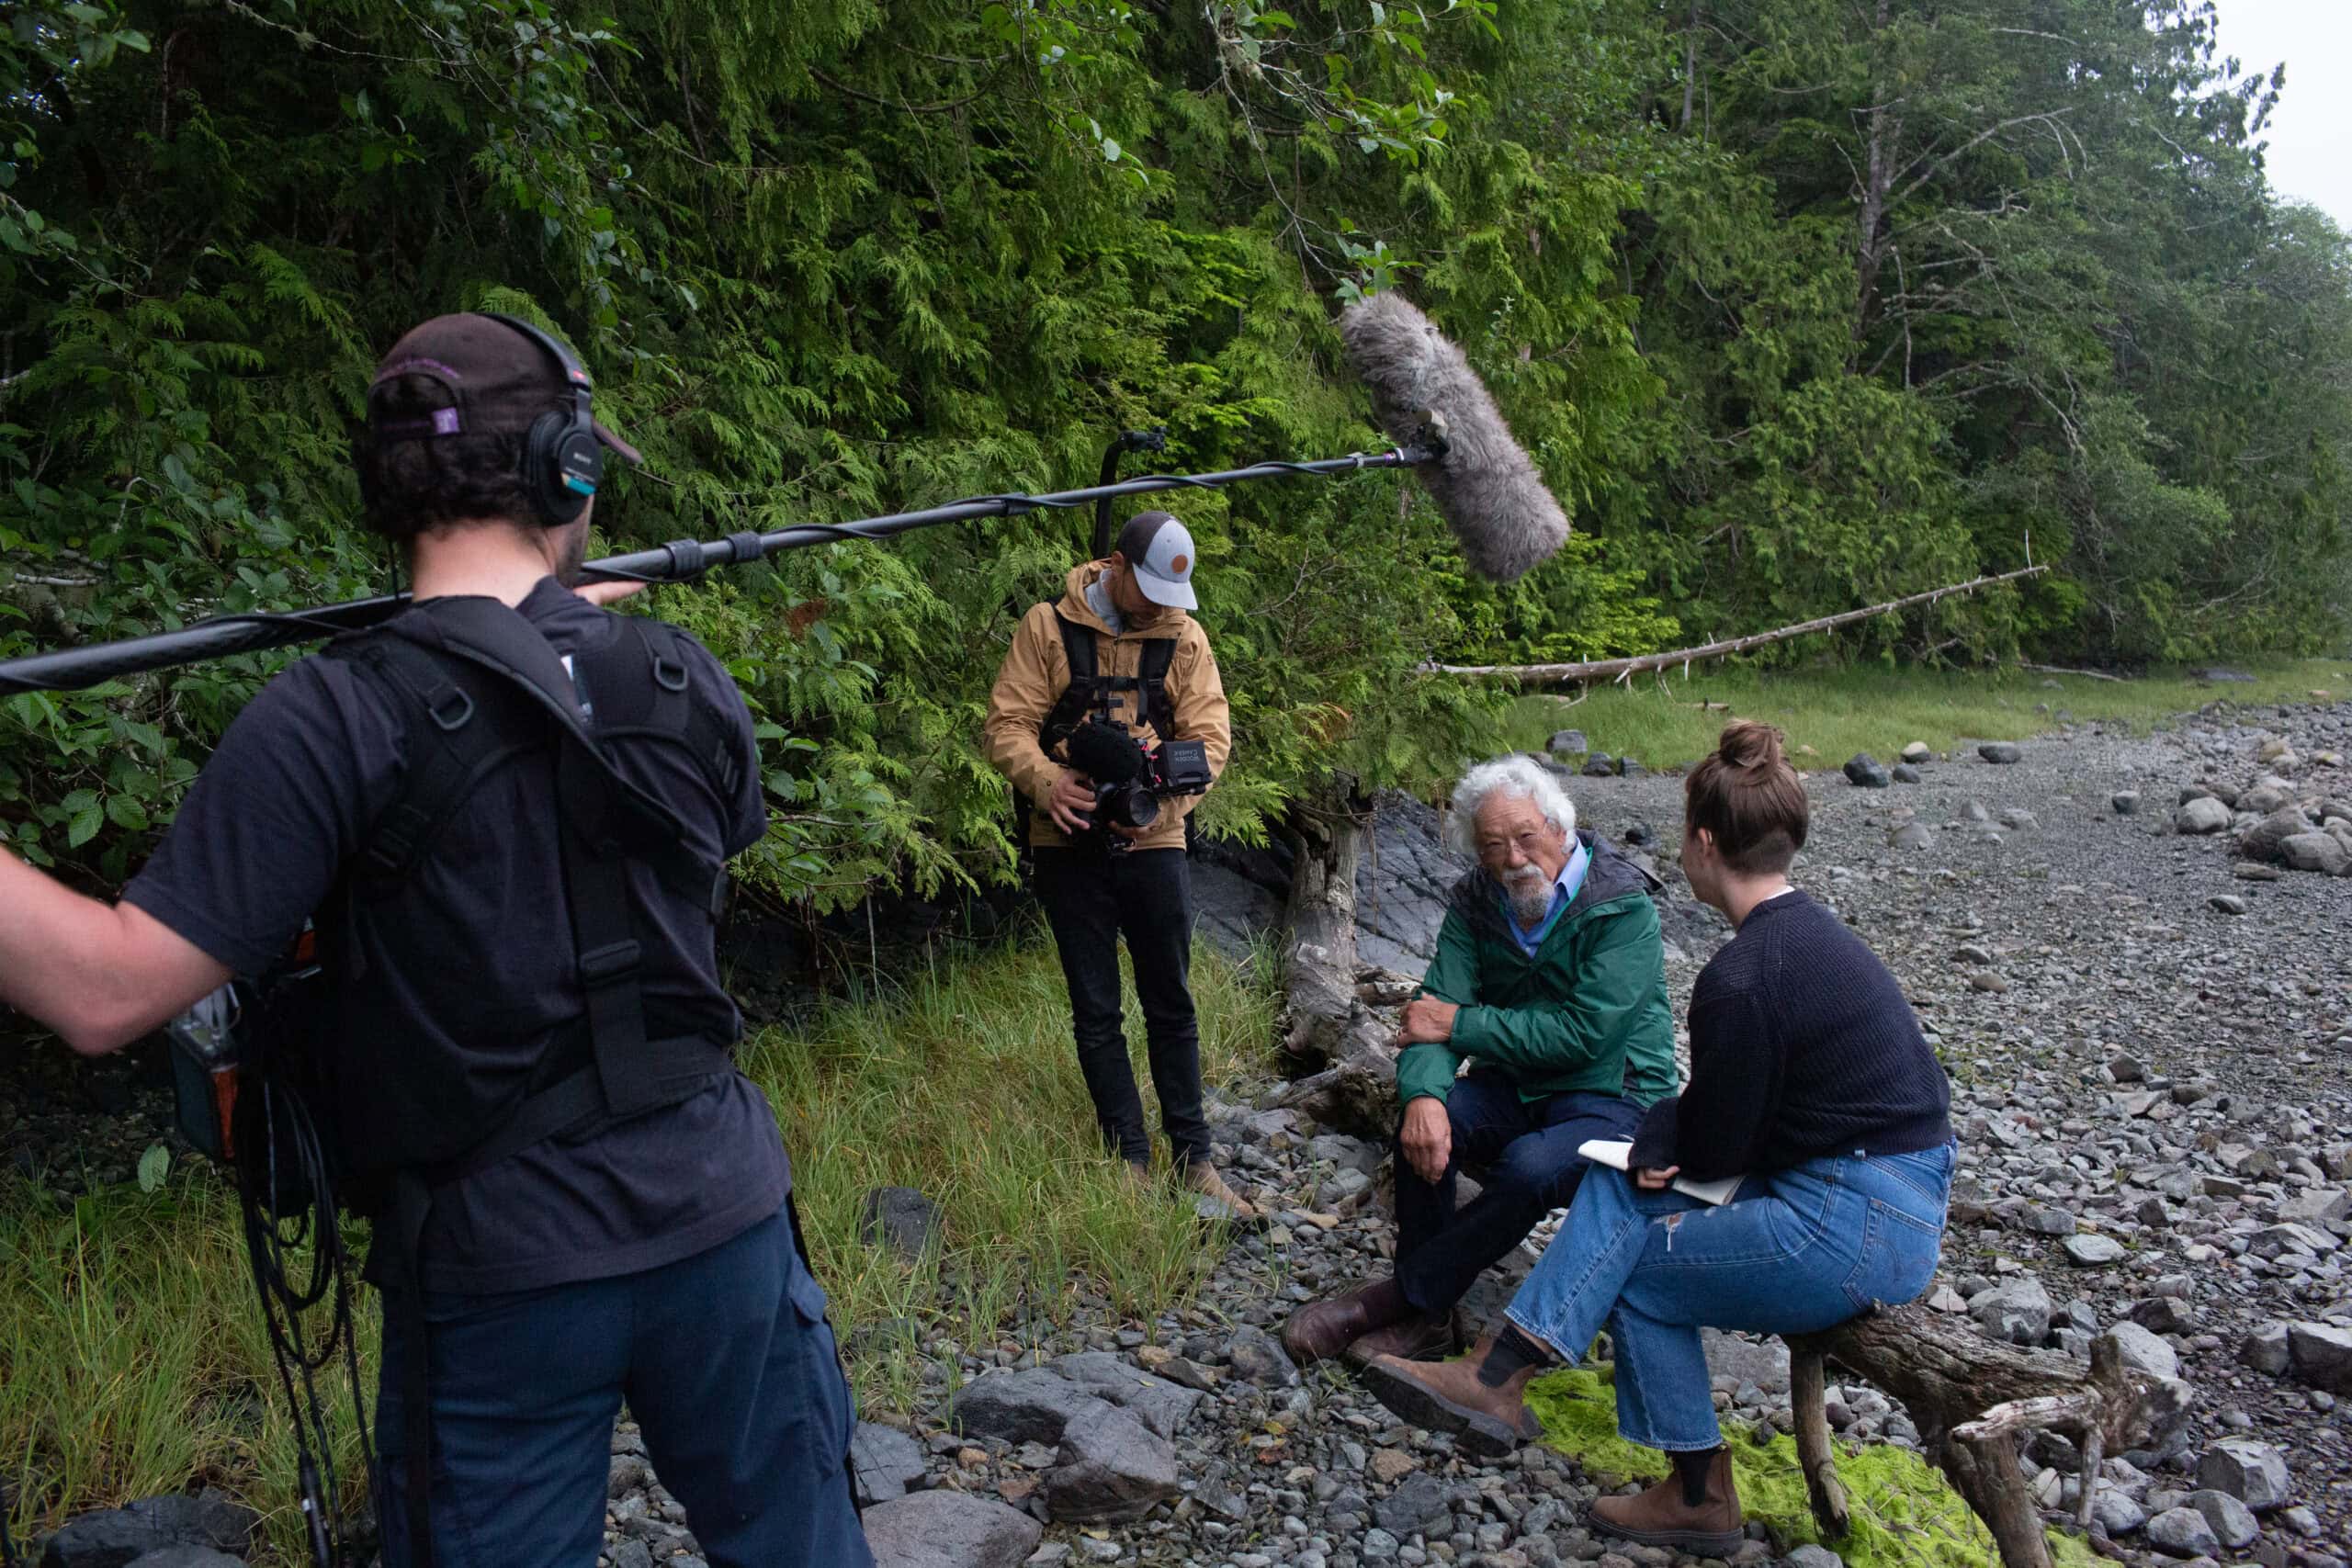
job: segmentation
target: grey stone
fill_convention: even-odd
[[[2144,1526],[2149,1542],[2168,1554],[2180,1557],[2209,1556],[2222,1548],[2212,1527],[2201,1512],[2188,1506],[2176,1506],[2158,1513]]]
[[[2178,1356],[2172,1347],[2155,1333],[2135,1322],[2127,1321],[2112,1325],[2101,1337],[2114,1345],[2123,1365],[2145,1371],[2163,1378],[2177,1378],[2180,1371]]]
[[[1605,753],[1595,752],[1590,756],[1580,770],[1583,775],[1589,777],[1614,777],[1616,771],[1612,760]]]
[[[2224,1438],[2207,1449],[2199,1460],[2196,1474],[2200,1486],[2231,1495],[2258,1514],[2284,1506],[2290,1497],[2289,1472],[2283,1455],[2277,1448],[2247,1437]]]
[[[1621,755],[1616,761],[1615,772],[1619,776],[1631,778],[1644,776],[1647,771],[1644,766],[1630,755]]]
[[[1839,1554],[1819,1544],[1806,1543],[1794,1548],[1783,1560],[1786,1568],[1845,1568],[1844,1561]]]
[[[2274,1376],[2283,1375],[2290,1364],[2289,1327],[2284,1322],[2272,1321],[2259,1325],[2243,1337],[2238,1351],[2238,1360],[2251,1369]]]
[[[1427,1472],[1416,1472],[1404,1478],[1394,1493],[1374,1504],[1373,1516],[1378,1526],[1403,1540],[1416,1534],[1430,1534],[1443,1525],[1450,1517],[1445,1487]]]
[[[2280,840],[2278,859],[2290,869],[2338,877],[2352,871],[2352,852],[2332,833],[2315,830],[2292,835]]]
[[[2011,764],[2021,761],[2022,751],[2017,744],[2005,741],[1984,743],[1978,747],[1978,754],[1986,763]]]
[[[2244,916],[2247,911],[2248,906],[2244,898],[2233,895],[2219,894],[2208,898],[2209,906],[2219,913],[2233,916]]]
[[[1791,1387],[1790,1354],[1785,1345],[1776,1337],[1751,1338],[1710,1328],[1702,1328],[1702,1346],[1712,1378],[1732,1378],[1737,1384],[1748,1384],[1764,1393],[1785,1394]]]
[[[2259,863],[2277,863],[2282,859],[2282,845],[2288,838],[2308,833],[2314,827],[2297,808],[2289,806],[2267,815],[2239,836],[2236,852],[2244,858]]]
[[[209,1488],[195,1495],[173,1495],[139,1500],[123,1507],[89,1514],[72,1519],[46,1542],[40,1568],[125,1568],[141,1557],[175,1547],[202,1547],[241,1557],[254,1550],[259,1520],[254,1511]]]
[[[1180,1489],[1175,1451],[1169,1440],[1151,1431],[1136,1415],[1106,1404],[1098,1404],[1074,1416],[1064,1429],[1056,1464],[1046,1477],[1045,1495],[1048,1513],[1057,1521],[1103,1522],[1136,1519]]]
[[[2132,1322],[2158,1335],[2185,1333],[2191,1327],[2193,1319],[2186,1303],[2177,1296],[2160,1295],[2135,1303],[2129,1314]]]
[[[1935,841],[1935,833],[1925,824],[1915,820],[1902,825],[1892,833],[1889,841],[1892,848],[1907,851],[1931,848]]]
[[[1843,772],[1849,784],[1859,787],[1886,788],[1892,781],[1888,769],[1867,752],[1855,754],[1843,766]]]
[[[1009,1443],[1035,1442],[1050,1445],[1058,1441],[1068,1422],[1091,1406],[1103,1403],[1100,1397],[1048,1369],[1034,1367],[978,1376],[957,1391],[950,1404],[950,1424],[970,1436],[999,1438]]]
[[[1287,1387],[1295,1386],[1300,1381],[1298,1371],[1280,1344],[1262,1330],[1248,1324],[1237,1328],[1226,1349],[1235,1375],[1261,1385]]]
[[[1905,784],[1917,784],[1923,782],[1923,775],[1917,766],[1908,762],[1896,762],[1889,771],[1892,782]]]
[[[2352,1216],[2352,1194],[2341,1189],[2308,1188],[2291,1194],[2280,1202],[2277,1211],[2277,1218],[2283,1222],[2325,1225]]]
[[[1555,754],[1581,754],[1590,750],[1584,732],[1576,728],[1566,728],[1553,733],[1547,742],[1547,750]]]
[[[917,1260],[940,1245],[940,1220],[938,1207],[918,1190],[901,1187],[882,1187],[867,1192],[861,1208],[859,1233],[861,1241],[869,1246],[886,1247],[909,1262]]]
[[[1320,1162],[1328,1161],[1340,1168],[1352,1169],[1368,1174],[1374,1172],[1386,1156],[1386,1151],[1366,1141],[1336,1134],[1321,1134],[1307,1142],[1307,1155],[1310,1160]]]
[[[2352,1393],[2352,1331],[2319,1323],[2295,1323],[2289,1326],[2290,1362],[2297,1374],[2307,1382],[2334,1393]]]
[[[1973,1319],[1996,1339],[2030,1347],[2038,1345],[2049,1335],[2054,1305],[2039,1279],[2030,1275],[2004,1282],[1972,1298],[1968,1306]]]
[[[2105,1267],[2119,1262],[2128,1256],[2128,1249],[2113,1237],[2097,1234],[2084,1234],[2066,1237],[2061,1245],[2070,1262],[2079,1267]]]
[[[1202,1398],[1201,1392],[1146,1372],[1112,1351],[1089,1351],[1062,1356],[1051,1364],[1053,1370],[1086,1390],[1114,1404],[1131,1410],[1159,1436],[1172,1438],[1186,1425]]]
[[[877,1568],[1017,1568],[1035,1551],[1044,1532],[1039,1521],[1001,1502],[953,1491],[936,1490],[915,1493],[865,1510],[861,1520]]]
[[[2102,1481],[2094,1499],[2093,1517],[2110,1538],[2129,1534],[2142,1528],[2148,1517],[2146,1511],[2126,1493]]]
[[[2076,1217],[2072,1212],[2053,1206],[2030,1205],[2022,1213],[2019,1223],[2024,1229],[2032,1234],[2052,1237],[2064,1237],[2075,1235],[2078,1228]]]
[[[908,1434],[892,1427],[860,1421],[854,1431],[850,1452],[854,1483],[861,1504],[868,1506],[899,1498],[918,1486],[927,1472],[922,1448]]]
[[[2138,791],[2121,790],[2113,793],[2110,797],[2110,807],[2116,816],[2133,816],[2138,814],[2141,799]]]
[[[2187,1506],[2194,1508],[2202,1515],[2223,1548],[2234,1550],[2252,1542],[2259,1533],[2259,1526],[2253,1514],[2243,1502],[2224,1492],[2206,1488],[2190,1494]]]
[[[1924,763],[1932,760],[1934,753],[1925,742],[1916,740],[1905,745],[1902,750],[1900,755],[1903,761],[1913,764]]]
[[[2174,825],[2177,832],[2185,835],[2210,835],[2222,831],[2230,825],[2231,816],[2228,808],[2211,795],[2202,795],[2184,804],[2175,815]]]

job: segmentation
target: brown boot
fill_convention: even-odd
[[[1452,1313],[1430,1314],[1417,1312],[1410,1316],[1362,1336],[1345,1347],[1344,1359],[1360,1370],[1385,1354],[1404,1361],[1438,1361],[1461,1350],[1463,1344]]]
[[[1524,1388],[1544,1366],[1532,1364],[1517,1371],[1498,1387],[1490,1388],[1479,1382],[1478,1372],[1494,1343],[1493,1336],[1482,1336],[1469,1355],[1458,1360],[1431,1364],[1408,1362],[1389,1355],[1374,1359],[1363,1371],[1364,1384],[1387,1409],[1419,1426],[1454,1433],[1464,1450],[1485,1457],[1498,1457],[1543,1434],[1541,1426],[1523,1402]]]
[[[1245,1223],[1255,1222],[1259,1216],[1257,1208],[1227,1185],[1213,1167],[1202,1160],[1185,1167],[1184,1179],[1190,1189],[1225,1204],[1234,1212],[1235,1217]]]
[[[1635,1496],[1597,1498],[1589,1508],[1590,1522],[1601,1531],[1641,1544],[1669,1548],[1701,1556],[1726,1557],[1739,1548],[1744,1539],[1744,1521],[1734,1482],[1729,1450],[1718,1450],[1712,1458],[1702,1503],[1695,1506],[1687,1503],[1680,1476],[1674,1473]]]
[[[1393,1310],[1382,1310],[1378,1298],[1397,1299],[1386,1281],[1374,1281],[1340,1294],[1313,1302],[1293,1314],[1281,1332],[1283,1345],[1295,1362],[1302,1366],[1340,1355],[1367,1336],[1387,1328],[1401,1321]]]

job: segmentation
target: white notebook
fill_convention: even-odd
[[[1671,1189],[1711,1205],[1720,1205],[1728,1202],[1745,1178],[1743,1174],[1709,1181],[1698,1181],[1678,1176],[1671,1183]],[[1589,1140],[1579,1145],[1578,1153],[1590,1161],[1622,1171],[1629,1171],[1632,1143],[1628,1140]]]

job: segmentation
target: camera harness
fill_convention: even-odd
[[[1135,676],[1107,676],[1099,672],[1095,630],[1065,615],[1057,608],[1054,613],[1069,673],[1069,683],[1039,726],[1038,744],[1049,757],[1091,716],[1113,723],[1113,697],[1125,693],[1137,693],[1137,712],[1164,742],[1176,738],[1177,721],[1166,682],[1178,642],[1172,637],[1141,638],[1138,671]],[[1029,864],[1032,803],[1016,789],[1014,843],[1025,872]],[[1185,821],[1187,851],[1192,848],[1194,829],[1189,813]]]

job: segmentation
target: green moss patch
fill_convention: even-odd
[[[1815,1541],[1837,1551],[1849,1568],[1984,1568],[1994,1561],[1991,1536],[1940,1472],[1909,1451],[1887,1444],[1838,1445],[1839,1475],[1848,1492],[1853,1529],[1842,1541],[1825,1538],[1813,1517],[1792,1438],[1775,1434],[1763,1443],[1733,1436],[1731,1443],[1736,1483],[1747,1518],[1764,1523],[1779,1551]],[[1669,1470],[1663,1454],[1627,1442],[1618,1435],[1611,1365],[1553,1372],[1531,1384],[1526,1400],[1545,1427],[1545,1446],[1576,1460],[1591,1478],[1607,1485],[1662,1478]],[[2058,1568],[2089,1568],[2099,1561],[2080,1540],[2052,1531],[2049,1543]]]

